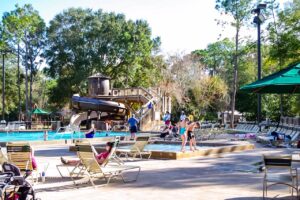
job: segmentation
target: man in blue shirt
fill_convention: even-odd
[[[131,118],[128,119],[129,128],[131,135],[131,140],[134,140],[135,138],[135,134],[137,133],[137,129],[138,119],[136,119],[134,113]]]

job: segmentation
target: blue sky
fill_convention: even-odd
[[[215,18],[220,18],[218,13],[214,8],[215,4],[215,0],[0,0],[0,13],[2,16],[3,12],[13,10],[16,3],[20,5],[27,3],[31,3],[39,12],[46,22],[48,22],[59,12],[70,7],[78,7],[98,9],[100,8],[106,11],[112,11],[125,14],[127,18],[134,19],[144,19],[148,21],[152,29],[153,36],[160,36],[162,41],[162,50],[164,53],[185,52],[187,53],[196,49],[205,48],[207,44],[216,41],[220,33],[224,36],[233,37],[234,33],[232,29],[228,27],[222,32],[222,28],[216,24]],[[251,32],[256,30],[252,29]]]

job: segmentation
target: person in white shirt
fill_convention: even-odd
[[[171,120],[171,116],[169,112],[167,111],[164,116],[163,119],[165,123],[165,125],[169,126],[171,121],[169,120]]]
[[[186,119],[186,115],[185,115],[184,111],[181,112],[180,121],[182,121]]]

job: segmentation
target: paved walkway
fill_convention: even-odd
[[[203,157],[190,159],[174,160],[157,160],[129,161],[127,165],[138,165],[142,167],[142,171],[137,182],[125,184],[118,180],[114,180],[109,186],[93,188],[90,184],[84,184],[77,187],[72,185],[69,178],[64,179],[60,178],[55,166],[60,163],[59,156],[75,157],[75,154],[68,151],[67,146],[53,146],[47,149],[41,146],[36,148],[36,154],[38,162],[49,162],[50,164],[47,174],[47,181],[43,184],[38,184],[35,186],[39,197],[43,200],[80,200],[84,199],[95,200],[103,199],[104,200],[136,200],[134,199],[151,200],[155,199],[164,200],[174,199],[205,200],[220,200],[224,199],[229,200],[248,200],[262,199],[262,173],[257,173],[257,169],[253,164],[260,161],[262,153],[284,153],[292,151],[287,149],[267,149],[258,147],[254,150],[236,153],[230,153],[219,156]],[[289,195],[287,188],[279,189],[270,192],[268,196],[272,197],[276,196],[279,197]],[[281,194],[281,196],[276,195]]]

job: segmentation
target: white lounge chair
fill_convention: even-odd
[[[118,152],[120,157],[123,156],[125,156],[128,160],[128,156],[132,156],[134,159],[137,155],[138,156],[142,159],[144,154],[148,156],[148,160],[151,156],[151,151],[144,151],[145,147],[149,142],[150,137],[148,136],[139,136],[141,137],[137,137],[135,143],[128,149],[122,148],[118,148],[117,151]]]

